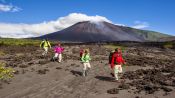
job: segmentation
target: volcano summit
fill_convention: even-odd
[[[102,22],[85,21],[83,22],[79,22],[63,30],[38,37],[37,39],[49,38],[51,40],[69,41],[76,42],[87,42],[112,41],[136,41],[140,42],[151,41],[156,41],[161,38],[164,37],[169,37],[169,35],[164,34],[152,31],[135,29],[130,27],[115,25],[114,24],[102,21]]]

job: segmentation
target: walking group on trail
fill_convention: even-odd
[[[109,55],[109,64],[112,72],[111,73],[111,74],[114,78],[117,82],[119,79],[119,74],[123,72],[122,67],[123,64],[126,64],[123,58],[121,49],[120,48],[116,48],[116,49],[111,51]],[[80,61],[83,65],[82,76],[86,77],[91,68],[91,64],[90,63],[91,59],[89,49],[81,49],[80,52]],[[53,55],[52,61],[57,61],[57,59],[59,63],[62,62],[62,54],[64,50],[64,49],[59,42],[53,49],[53,50],[55,53],[54,57]],[[41,42],[40,47],[43,48],[44,52],[43,50],[42,56],[46,56],[48,52],[48,49],[51,48],[50,42],[46,39]]]

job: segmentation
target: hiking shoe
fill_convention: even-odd
[[[120,81],[115,79],[111,81],[114,82],[120,83]]]
[[[113,78],[114,76],[114,74],[112,73],[110,73]]]

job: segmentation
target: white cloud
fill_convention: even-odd
[[[112,23],[111,21],[106,18],[105,17],[96,15],[97,16],[87,16],[86,14],[76,13],[72,13],[67,16],[58,18],[57,20],[53,21],[46,22],[35,24],[21,24],[23,23],[18,24],[4,23],[0,23],[0,36],[2,37],[19,38],[34,37],[39,36],[50,33],[58,31],[68,27],[78,22],[84,21],[88,21],[95,22],[104,21]]]
[[[121,24],[116,24],[115,25],[121,26],[125,26],[127,25]]]
[[[131,27],[138,29],[143,29],[149,27],[149,23],[145,22],[137,21],[134,22],[135,25]]]
[[[0,12],[17,12],[21,10],[22,9],[16,6],[10,5],[0,4]]]

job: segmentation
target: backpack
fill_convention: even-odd
[[[80,51],[80,59],[83,55],[83,51]]]
[[[80,57],[80,61],[83,55],[84,51],[82,48],[79,53]]]
[[[42,41],[41,47],[43,48],[46,42],[47,46],[48,44],[49,46],[48,41],[44,41],[43,43]]]
[[[113,53],[114,55],[114,52],[110,52],[109,57],[109,64],[111,64]]]
[[[43,48],[45,43],[45,41],[41,43],[41,47]]]

